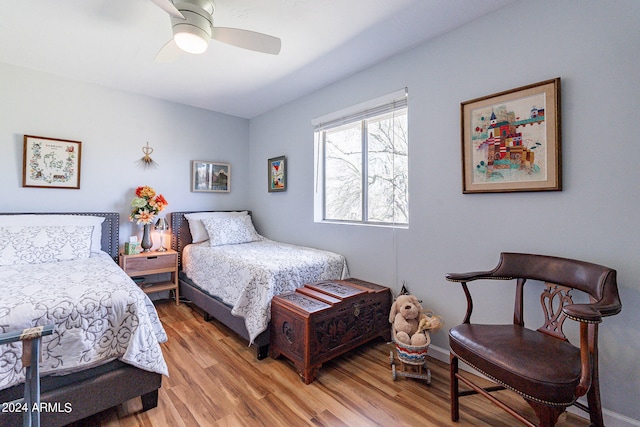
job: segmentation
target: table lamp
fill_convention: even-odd
[[[164,232],[169,229],[167,221],[163,218],[159,218],[155,224],[155,230],[159,231],[161,236],[161,244],[159,249],[156,250],[159,252],[163,252],[167,251],[167,249],[164,245]]]

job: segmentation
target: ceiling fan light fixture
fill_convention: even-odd
[[[174,40],[177,46],[184,51],[193,54],[201,54],[206,51],[209,43],[209,38],[207,33],[196,27],[185,25],[180,28],[174,27]]]
[[[166,63],[173,54],[165,52],[175,52],[179,49],[192,54],[200,54],[206,52],[210,40],[214,39],[232,46],[263,53],[278,55],[281,49],[281,40],[276,37],[253,31],[235,28],[213,26],[213,15],[215,7],[213,0],[152,0],[169,12],[173,30],[173,40],[166,44],[156,56],[156,60]]]
[[[183,0],[179,2],[175,2],[176,7],[184,17],[184,19],[177,18],[172,15],[171,20],[175,43],[183,51],[194,54],[200,54],[206,51],[212,35],[212,20],[213,6],[209,0]]]

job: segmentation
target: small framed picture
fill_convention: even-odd
[[[80,189],[81,142],[77,141],[57,139],[28,135],[24,135],[23,162],[23,187]]]
[[[230,192],[231,165],[227,163],[222,163],[206,161],[192,160],[192,177],[191,181],[192,185],[191,192]]]
[[[561,153],[560,78],[549,80],[464,102],[461,104],[463,193],[511,192],[534,191],[561,191]]]
[[[281,156],[277,157],[268,159],[268,192],[279,192],[286,191],[287,183],[287,171],[286,156]]]

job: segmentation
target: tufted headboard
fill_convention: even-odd
[[[101,249],[110,255],[116,262],[118,261],[119,239],[119,213],[113,212],[40,212],[34,213],[32,212],[14,212],[10,213],[0,213],[0,215],[71,215],[94,216],[104,217],[105,219],[102,224]]]
[[[196,211],[174,212],[170,213],[170,222],[172,241],[170,247],[178,253],[178,262],[180,268],[181,266],[181,259],[182,251],[186,245],[192,243],[192,238],[187,219],[185,218],[185,214],[200,212],[239,212],[245,210],[226,210],[222,211]],[[247,211],[250,216],[252,211]]]

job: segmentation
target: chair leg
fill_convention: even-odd
[[[588,403],[591,426],[596,427],[604,427],[604,424],[602,412],[602,407],[600,395],[598,375],[594,375],[592,378],[592,383],[590,388],[587,394],[587,399]]]
[[[598,329],[597,324],[590,324],[588,331],[591,341],[595,343],[594,348],[591,354],[591,385],[587,393],[587,399],[590,418],[591,426],[596,427],[604,427],[604,422],[602,412],[602,408],[599,385],[599,368],[597,344],[598,336]]]
[[[539,427],[554,427],[559,417],[567,408],[563,406],[550,406],[546,405],[536,402],[525,399],[529,405],[533,408],[536,414],[539,419]]]
[[[459,382],[457,377],[458,371],[458,358],[452,353],[450,353],[450,389],[451,411],[451,417],[452,421],[457,422],[459,419]]]

